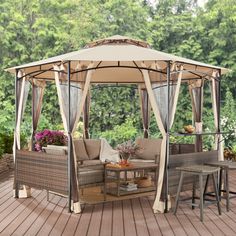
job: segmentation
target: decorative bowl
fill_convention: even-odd
[[[138,184],[138,187],[142,187],[143,188],[152,186],[151,176],[146,176],[148,177],[142,177],[137,180],[136,179],[136,183]]]
[[[184,130],[188,133],[193,133],[195,129],[192,125],[186,125],[188,126],[184,126]]]

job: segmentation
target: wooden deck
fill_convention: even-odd
[[[46,202],[46,191],[32,190],[32,198],[24,199],[14,199],[12,196],[12,183],[13,177],[11,173],[0,177],[0,235],[6,236],[11,235],[26,235],[31,236],[36,235],[40,235],[44,236],[49,235],[76,235],[107,236],[105,235],[120,236],[125,235],[130,236],[141,235],[139,236],[154,235],[181,235],[179,236],[189,235],[193,236],[198,235],[236,235],[236,199],[231,199],[231,212],[226,212],[225,205],[225,201],[222,202],[222,216],[218,215],[216,206],[212,206],[205,208],[204,215],[204,223],[199,222],[199,209],[191,210],[190,205],[182,204],[181,203],[176,217],[172,213],[162,214],[153,214],[152,209],[153,197],[142,197],[129,200],[123,200],[91,205],[83,205],[83,210],[82,214],[71,214],[67,212],[66,204],[66,199],[52,194],[50,202]],[[236,173],[230,172],[231,188],[235,189],[234,184],[236,180]]]

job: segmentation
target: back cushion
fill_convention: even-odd
[[[156,157],[154,156],[158,155],[159,157],[161,149],[161,145],[162,139],[150,139],[140,138],[136,140],[136,144],[137,144],[140,146],[141,150],[137,153],[136,158],[144,159],[149,160],[155,160]]]
[[[43,147],[43,149],[47,154],[60,155],[66,155],[67,153],[67,146],[61,146],[51,145],[46,146],[48,147]]]
[[[89,160],[89,157],[85,147],[85,143],[84,140],[80,139],[74,139],[73,141],[74,143],[75,151],[77,159],[77,161],[80,161]]]
[[[86,139],[84,140],[85,142],[86,148],[88,155],[89,159],[99,159],[100,152],[101,140],[95,139]]]

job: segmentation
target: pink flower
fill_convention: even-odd
[[[46,129],[46,130],[39,132],[35,134],[35,150],[38,151],[42,151],[42,147],[44,147],[48,145],[55,145],[62,146],[67,145],[67,137],[63,132],[59,131],[54,131]]]
[[[117,145],[117,148],[116,148],[119,152],[122,157],[127,156],[135,156],[136,153],[141,149],[136,143],[131,141],[131,140],[128,141],[121,144]]]

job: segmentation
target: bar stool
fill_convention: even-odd
[[[207,163],[205,164],[208,165],[218,167],[220,167],[219,185],[219,197],[221,201],[221,192],[226,193],[226,209],[228,212],[230,208],[229,203],[230,205],[230,200],[231,198],[235,198],[236,196],[236,192],[230,191],[229,188],[229,170],[236,170],[236,162],[224,161],[215,161],[217,162]],[[222,173],[224,170],[224,177],[225,189],[222,189],[222,180],[223,176]],[[230,196],[230,194],[234,194],[235,196]],[[213,194],[205,193],[208,195],[212,195]],[[208,179],[207,177],[207,181],[208,183]]]
[[[218,208],[219,215],[221,215],[221,211],[217,187],[215,179],[215,174],[217,174],[220,169],[220,168],[215,166],[201,165],[194,165],[192,166],[185,166],[175,168],[181,172],[176,199],[174,211],[174,215],[176,214],[179,202],[179,198],[182,187],[184,176],[184,174],[189,174],[194,175],[199,177],[200,200],[200,205],[199,203],[200,211],[200,220],[203,221],[203,216],[204,200],[206,200],[204,194],[204,192],[207,187],[208,186],[203,187],[203,177],[207,175],[207,177],[211,175],[212,177],[215,193],[217,206]],[[195,205],[196,207],[195,201],[196,197],[195,196],[195,189],[196,181],[193,181],[192,203],[192,208],[193,210]],[[188,200],[189,199],[185,199],[181,201]]]

